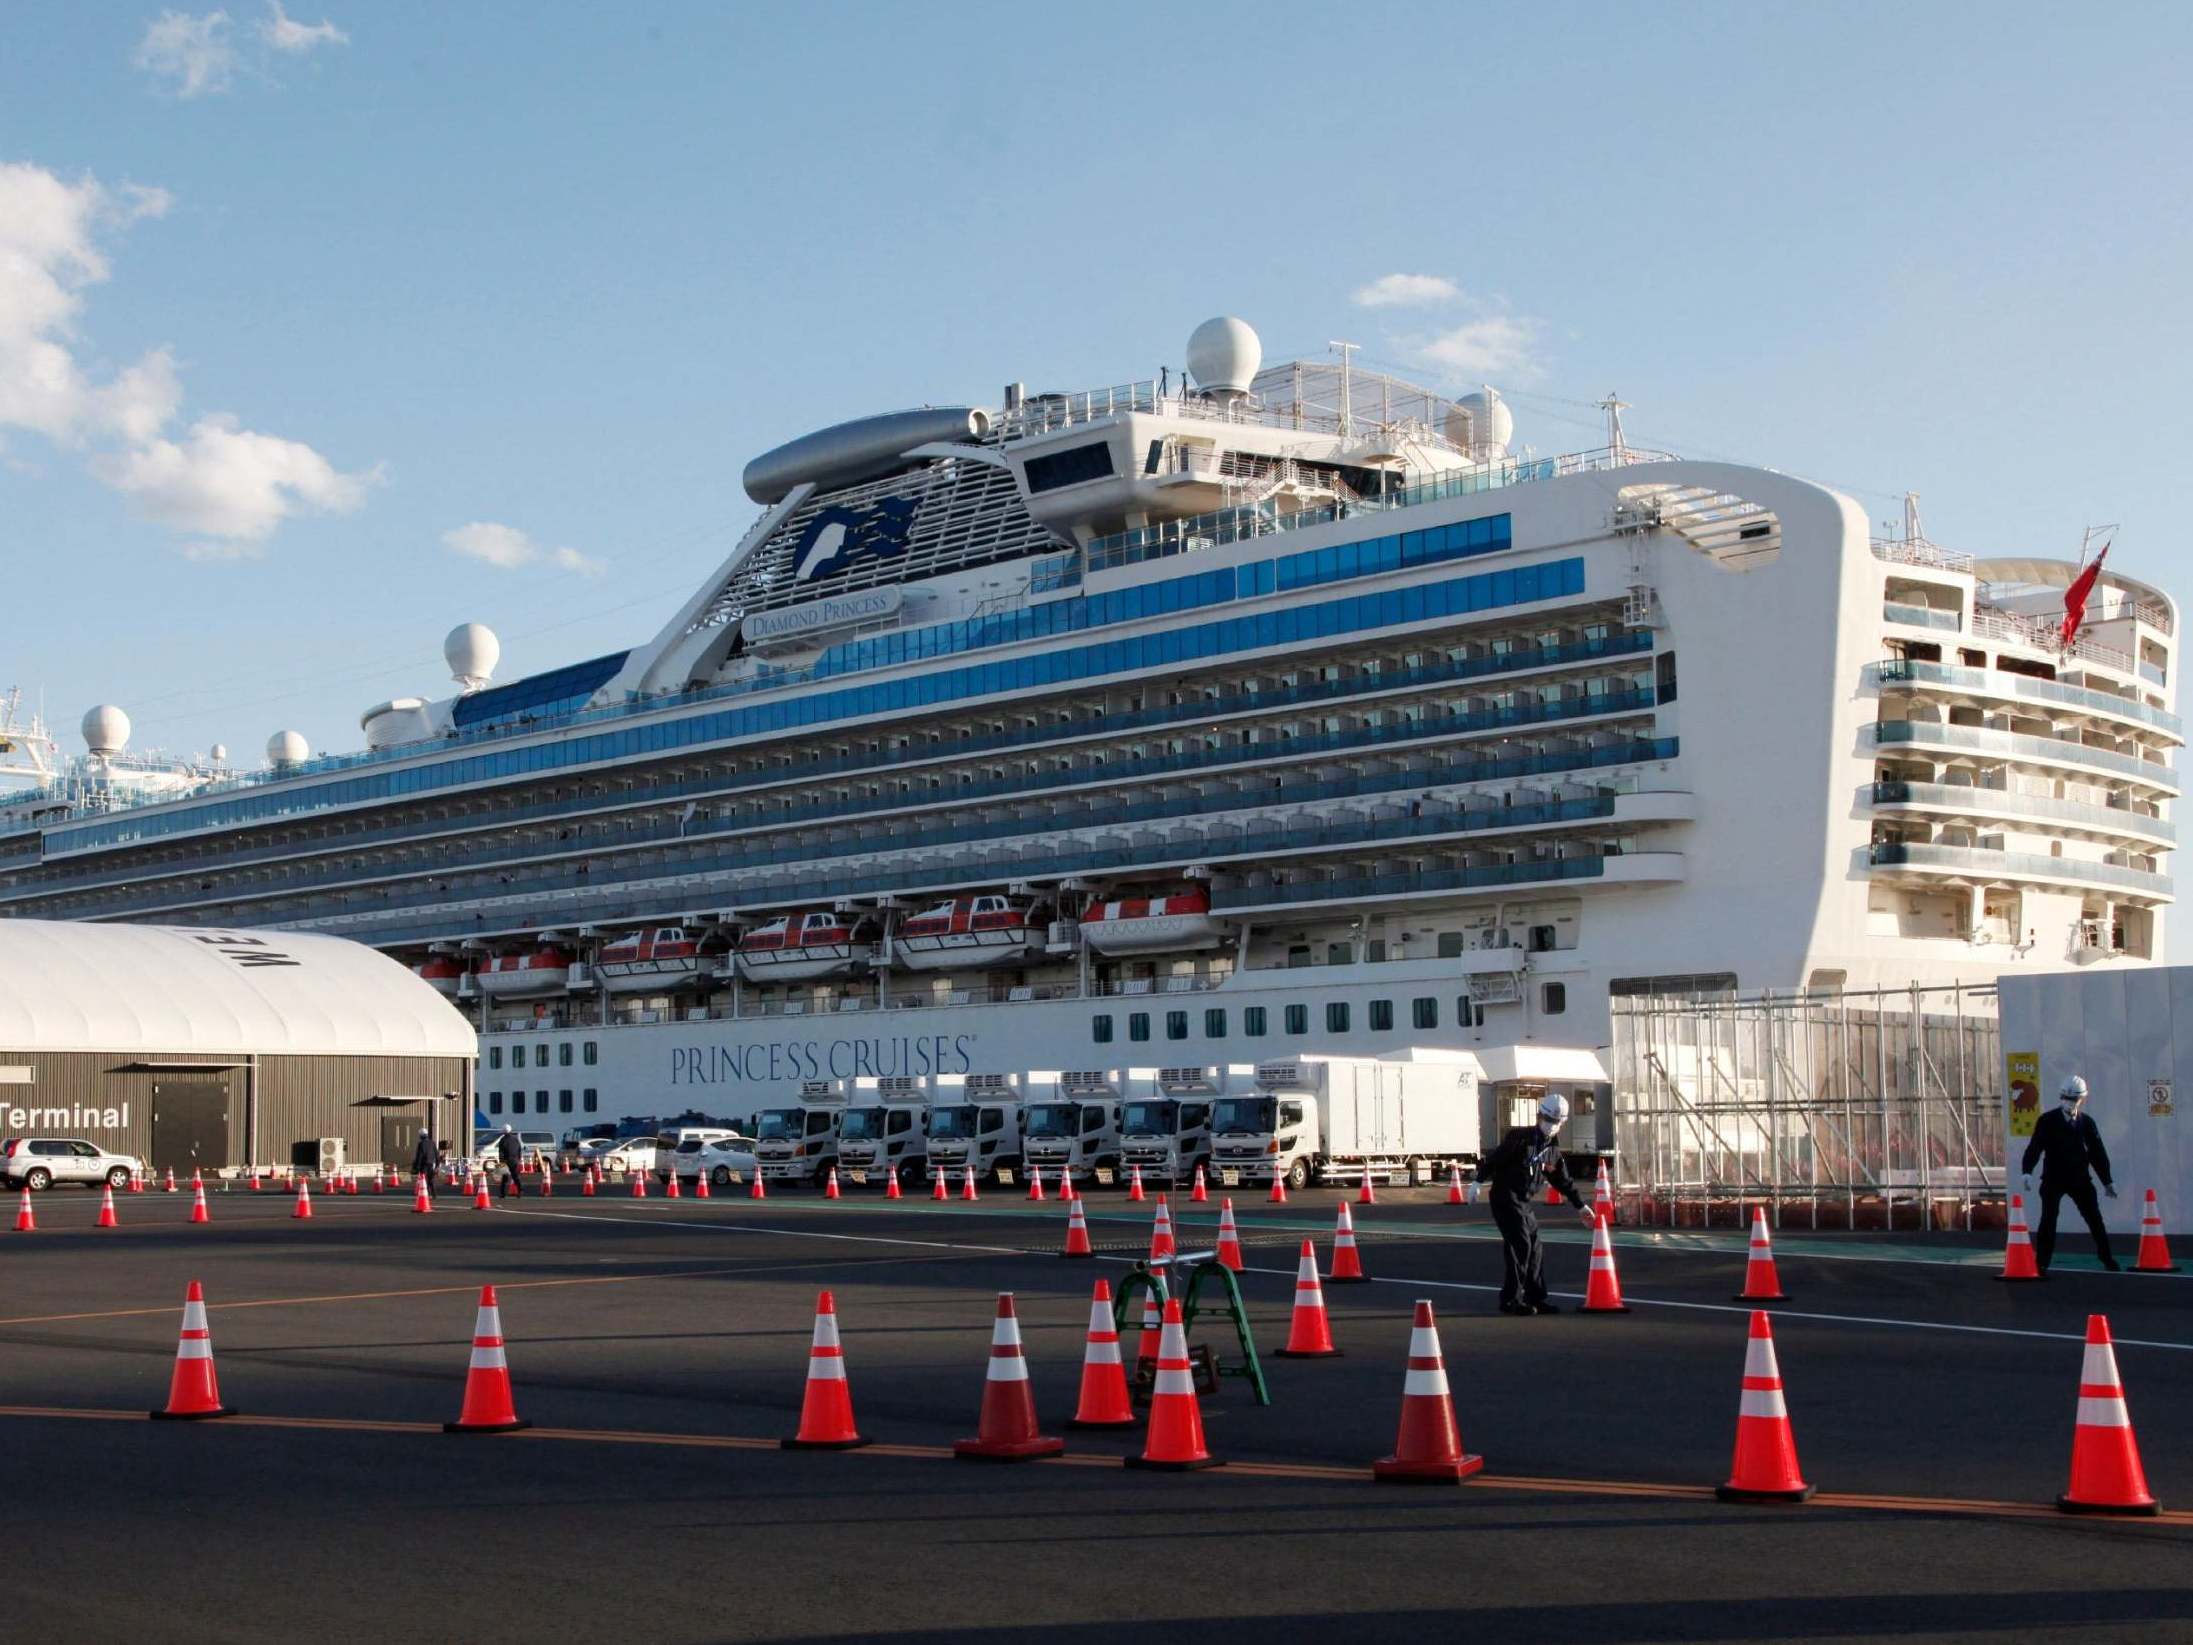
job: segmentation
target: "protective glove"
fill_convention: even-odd
[[[2105,1193],[2108,1197],[2113,1199],[2119,1196],[2113,1184],[2105,1184],[2104,1189]]]
[[[1592,1208],[1579,1208],[1578,1213],[1583,1226],[1588,1230],[1595,1230],[1598,1222],[1597,1213]]]
[[[2034,1188],[2034,1178],[2029,1174],[2024,1174],[2021,1179],[2024,1191],[2029,1194],[2033,1192]]]

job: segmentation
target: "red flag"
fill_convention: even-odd
[[[2060,647],[2066,651],[2070,648],[2084,619],[2088,599],[2097,580],[2110,545],[2105,544],[2093,560],[2078,575],[2067,589],[2064,601],[2064,615],[2059,632]]]

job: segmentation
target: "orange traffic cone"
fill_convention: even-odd
[[[2133,1268],[2134,1272],[2176,1272],[2176,1267],[2171,1261],[2161,1219],[2155,1190],[2149,1187],[2146,1191],[2138,1248]]]
[[[101,1207],[95,1224],[97,1228],[105,1229],[118,1227],[118,1223],[111,1184],[103,1187]]]
[[[1768,1317],[1764,1311],[1754,1310],[1751,1316],[1731,1477],[1716,1488],[1716,1495],[1725,1502],[1801,1502],[1813,1489],[1801,1478]]]
[[[1993,1277],[2001,1281],[2041,1281],[2045,1279],[2038,1269],[2025,1218],[2022,1195],[2014,1195],[2010,1197],[2004,1265],[2002,1272]]]
[[[188,1285],[167,1407],[148,1414],[156,1420],[190,1420],[222,1417],[233,1413],[220,1401],[205,1304],[200,1283],[194,1280]]]
[[[932,1200],[939,1202],[946,1201],[949,1197],[947,1182],[947,1173],[941,1168],[937,1168],[932,1178]]]
[[[211,1222],[204,1188],[202,1181],[194,1183],[192,1209],[188,1220],[192,1225],[206,1224]]]
[[[133,1194],[140,1194],[144,1193],[145,1173],[141,1171],[133,1171],[129,1180],[128,1191]],[[254,1174],[254,1186],[257,1187],[257,1178]]]
[[[954,1455],[960,1458],[1005,1461],[1025,1461],[1063,1453],[1064,1440],[1040,1434],[1011,1292],[999,1294],[976,1437],[954,1443]]]
[[[356,1172],[348,1173],[341,1179],[344,1193],[354,1197],[360,1194],[361,1190]]]
[[[1146,1198],[1139,1164],[1132,1168],[1128,1199],[1132,1202],[1143,1202]]]
[[[666,1198],[681,1198],[682,1191],[679,1177],[673,1168],[664,1185],[663,1191]]]
[[[1074,1417],[1067,1424],[1068,1428],[1097,1429],[1132,1427],[1135,1421],[1122,1362],[1119,1339],[1111,1306],[1111,1293],[1107,1280],[1097,1279],[1094,1289],[1079,1399]]]
[[[431,1193],[426,1175],[422,1173],[415,1179],[413,1213],[430,1214],[432,1210]]]
[[[596,1197],[597,1191],[597,1179],[594,1171],[590,1170],[581,1172],[581,1197]]]
[[[1335,1283],[1367,1283],[1369,1278],[1363,1269],[1355,1239],[1348,1202],[1339,1203],[1330,1280]]]
[[[631,1177],[630,1197],[637,1198],[647,1198],[646,1177],[645,1172],[634,1172]]]
[[[1060,1255],[1070,1258],[1085,1258],[1093,1256],[1087,1225],[1085,1211],[1081,1201],[1076,1200],[1069,1203],[1069,1214],[1065,1247]]]
[[[1283,1175],[1275,1168],[1271,1185],[1267,1198],[1268,1203],[1284,1204],[1289,1202]]]
[[[495,1288],[491,1284],[482,1286],[466,1383],[459,1420],[444,1425],[445,1432],[506,1432],[531,1426],[516,1415]]]
[[[171,1166],[166,1173],[164,1192],[173,1193],[178,1191],[174,1172]]]
[[[765,1179],[757,1163],[749,1184],[749,1199],[760,1200],[767,1198]]]
[[[292,1219],[310,1219],[313,1215],[308,1181],[300,1178],[297,1188],[297,1196],[293,1206]]]
[[[1243,1272],[1245,1266],[1230,1198],[1222,1199],[1216,1254],[1216,1259],[1222,1266],[1235,1273]]]
[[[1154,1275],[1151,1287],[1145,1291],[1137,1351],[1137,1378],[1143,1375],[1146,1364],[1153,1379],[1162,1340],[1162,1299],[1164,1295],[1162,1275]]]
[[[487,1174],[483,1172],[475,1180],[472,1206],[475,1210],[492,1208]]]
[[[385,1178],[387,1173],[383,1167],[377,1166],[372,1181],[372,1190],[376,1195],[383,1194],[387,1191]]]
[[[1338,1357],[1340,1352],[1334,1344],[1320,1284],[1313,1242],[1306,1237],[1302,1242],[1290,1332],[1286,1346],[1278,1351],[1280,1357]]]
[[[1450,1166],[1450,1180],[1445,1203],[1451,1206],[1459,1206],[1466,1203],[1459,1163]]]
[[[1395,1453],[1372,1464],[1374,1478],[1384,1482],[1457,1483],[1483,1469],[1483,1457],[1463,1453],[1430,1300],[1419,1299],[1415,1307]]]
[[[1032,1164],[1029,1171],[1030,1185],[1026,1198],[1033,1203],[1045,1200],[1041,1168],[1039,1164]]]
[[[1615,1265],[1609,1228],[1610,1214],[1605,1209],[1596,1212],[1583,1312],[1629,1312],[1622,1297]]]
[[[976,1201],[979,1197],[976,1185],[975,1175],[971,1163],[964,1169],[960,1198],[964,1201]]]
[[[1061,1165],[1059,1172],[1059,1196],[1061,1200],[1071,1202],[1078,1197],[1073,1187],[1071,1176],[1071,1162]]]
[[[1207,1468],[1217,1464],[1206,1448],[1178,1299],[1166,1298],[1148,1431],[1143,1454],[1122,1459],[1127,1467],[1179,1471]]]
[[[2090,1315],[2088,1325],[2074,1435],[2069,1489],[2057,1499],[2060,1510],[2072,1513],[2151,1515],[2160,1511],[2145,1478],[2114,1357],[2113,1345],[2105,1315]]]
[[[818,1294],[808,1372],[798,1433],[780,1442],[784,1448],[850,1449],[870,1443],[856,1430],[832,1295],[826,1289]]]
[[[834,1200],[841,1198],[836,1169],[833,1165],[828,1171],[824,1188],[824,1198]]]
[[[540,1181],[538,1191],[538,1197],[552,1197],[554,1172],[544,1163],[539,1172]]]
[[[899,1167],[893,1164],[888,1171],[885,1194],[886,1200],[899,1200],[903,1198],[899,1175]]]
[[[1749,1249],[1744,1288],[1733,1300],[1760,1302],[1790,1300],[1781,1289],[1771,1248],[1763,1206],[1755,1206],[1749,1241]]]
[[[1158,1198],[1148,1261],[1153,1264],[1176,1255],[1177,1251],[1167,1198],[1162,1194]]]
[[[1612,1192],[1606,1161],[1602,1158],[1598,1163],[1595,1179],[1593,1197],[1593,1208],[1595,1212],[1604,1212],[1610,1224],[1616,1219],[1616,1206]]]
[[[697,1175],[694,1193],[695,1198],[706,1199],[712,1197],[708,1171],[704,1169]]]
[[[1364,1205],[1376,1204],[1375,1192],[1369,1163],[1365,1163],[1356,1203]]]
[[[18,1233],[37,1230],[30,1189],[26,1184],[21,1193],[18,1212],[14,1224],[14,1231]]]
[[[1191,1203],[1208,1203],[1208,1194],[1204,1167],[1198,1163],[1195,1172],[1191,1196]]]

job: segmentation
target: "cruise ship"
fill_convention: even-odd
[[[1267,364],[1250,326],[1226,317],[1195,329],[1182,377],[872,415],[789,440],[744,470],[758,518],[659,633],[634,647],[500,684],[495,636],[467,623],[446,644],[456,692],[382,702],[362,716],[363,752],[320,758],[281,732],[262,771],[208,774],[186,792],[51,787],[0,802],[0,913],[343,934],[401,956],[479,1026],[481,1113],[560,1126],[689,1109],[741,1115],[822,1082],[1125,1067],[1218,1069],[1298,1056],[1470,1053],[1496,1102],[1566,1091],[1586,1117],[1604,1109],[1611,1000],[1624,995],[1986,982],[2007,971],[2158,963],[2173,841],[2175,602],[2107,565],[1937,548],[1916,518],[1878,534],[1853,499],[1788,473],[1632,447],[1612,407],[1606,445],[1560,456],[1516,448],[1510,406],[1491,388],[1454,398],[1338,359]]]

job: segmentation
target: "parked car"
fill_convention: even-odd
[[[606,1172],[611,1169],[606,1157],[634,1139],[620,1139],[613,1136],[595,1136],[582,1139],[562,1150],[559,1157],[559,1168],[568,1171],[587,1171],[598,1165]],[[646,1139],[651,1149],[653,1139]]]
[[[718,1141],[747,1142],[735,1132],[725,1127],[683,1126],[666,1129],[657,1135],[653,1169],[658,1181],[667,1186],[674,1172],[682,1183],[690,1184],[699,1180],[701,1151],[709,1143]]]
[[[516,1132],[526,1160],[536,1163],[545,1160],[553,1163],[557,1156],[557,1134],[548,1130],[520,1130]],[[499,1147],[502,1131],[498,1128],[480,1134],[476,1139],[475,1163],[478,1167],[491,1170],[497,1168],[500,1160]]]
[[[652,1135],[617,1138],[595,1158],[605,1175],[620,1175],[652,1171],[655,1165],[657,1150],[656,1138]]]
[[[10,1137],[0,1141],[0,1182],[10,1189],[27,1187],[36,1192],[71,1183],[93,1186],[103,1184],[118,1189],[126,1187],[133,1174],[145,1172],[144,1163],[135,1156],[109,1152],[83,1139]]]
[[[713,1187],[725,1187],[734,1181],[751,1182],[758,1171],[758,1162],[751,1148],[752,1139],[734,1135],[708,1141],[699,1148],[695,1176],[705,1175]]]

